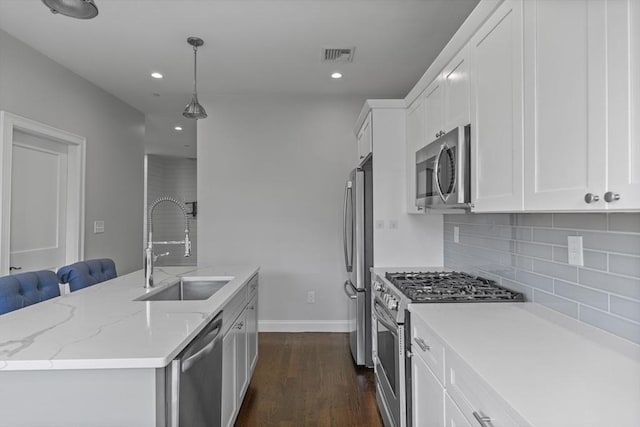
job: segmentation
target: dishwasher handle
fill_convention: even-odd
[[[186,349],[181,358],[182,359],[181,368],[182,372],[186,372],[196,363],[201,359],[209,354],[221,339],[222,317],[220,313],[214,320],[210,322],[200,334],[193,342],[191,346]]]

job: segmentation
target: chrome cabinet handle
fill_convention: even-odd
[[[240,323],[236,324],[235,328],[239,330],[241,330],[244,326],[244,322],[238,322]]]
[[[599,196],[592,193],[587,193],[584,197],[585,202],[588,204],[599,201]]]
[[[604,194],[604,198],[605,202],[609,203],[620,200],[620,196],[618,193],[614,193],[610,191]]]
[[[422,338],[418,337],[417,336],[414,340],[423,351],[430,351],[430,347]]]
[[[491,418],[487,416],[484,416],[479,413],[475,411],[474,410],[473,415],[474,417],[482,427],[492,427],[491,420]]]

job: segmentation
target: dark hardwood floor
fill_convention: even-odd
[[[276,426],[289,427],[312,426],[353,426],[382,427],[382,422],[375,402],[375,382],[373,370],[355,367],[349,349],[348,334],[340,333],[259,333],[259,358],[257,366],[236,422],[236,426]]]

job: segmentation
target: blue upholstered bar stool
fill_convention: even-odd
[[[0,277],[0,315],[12,311],[56,297],[61,295],[56,274],[51,271],[44,270],[42,271],[28,272]]]
[[[79,262],[66,266],[60,268],[57,272],[57,277],[60,282],[64,284],[68,283],[71,292],[117,277],[117,274],[114,261],[110,259],[94,259]]]

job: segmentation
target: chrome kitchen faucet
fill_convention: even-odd
[[[168,255],[169,252],[157,255],[153,254],[153,245],[161,245],[184,244],[184,256],[188,258],[191,254],[191,242],[189,238],[189,231],[188,214],[184,205],[173,198],[164,196],[166,197],[161,197],[154,201],[149,208],[148,215],[148,233],[147,246],[145,250],[145,288],[149,288],[153,287],[153,264],[159,257]],[[152,218],[155,207],[162,202],[170,202],[178,206],[182,211],[185,221],[185,236],[184,240],[178,241],[153,241],[153,225]]]

